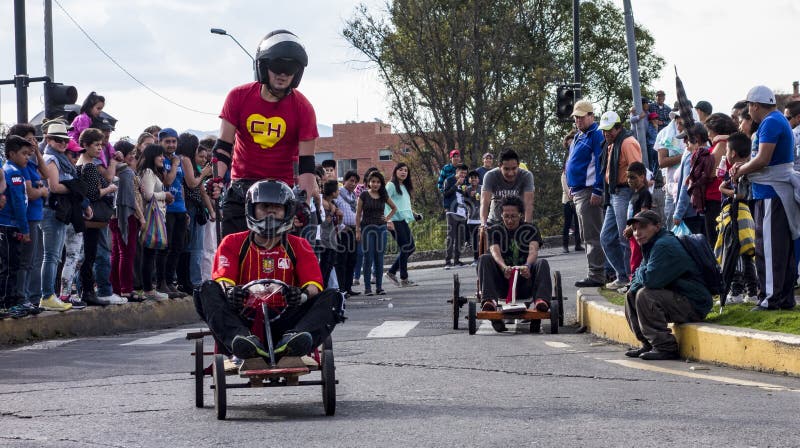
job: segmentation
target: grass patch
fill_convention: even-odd
[[[800,335],[800,310],[797,306],[794,310],[780,310],[764,312],[751,312],[750,310],[754,305],[749,303],[727,305],[721,315],[719,305],[715,305],[706,318],[706,322],[722,325]],[[600,288],[600,294],[610,302],[623,307],[625,303],[625,296],[617,292]]]

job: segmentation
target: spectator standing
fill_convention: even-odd
[[[605,258],[600,242],[601,227],[603,220],[603,211],[602,207],[604,191],[602,165],[604,137],[596,122],[592,102],[581,100],[575,103],[572,115],[578,131],[571,146],[566,166],[566,180],[575,206],[580,239],[585,243],[588,266],[588,277],[574,283],[576,287],[593,287],[605,285]]]
[[[360,285],[359,279],[363,270],[363,245],[361,240],[357,238],[356,253],[356,260],[354,268],[354,274],[353,285]],[[355,193],[356,203],[358,198],[364,191],[368,190],[367,183],[367,178],[374,172],[379,170],[375,167],[369,167],[365,172],[362,183],[358,183],[354,192]],[[356,226],[359,224],[356,220]]]
[[[405,287],[417,285],[408,277],[408,260],[410,256],[416,250],[413,234],[408,224],[415,222],[415,215],[413,211],[411,202],[414,189],[410,174],[410,169],[406,163],[400,162],[394,168],[391,180],[386,186],[388,197],[395,203],[397,210],[388,224],[389,230],[397,242],[398,250],[397,256],[386,274],[387,278],[397,286]],[[387,203],[383,213],[388,215],[390,211]],[[397,275],[398,271],[401,277],[398,282]]]
[[[668,126],[672,119],[670,115],[671,109],[665,102],[665,92],[659,89],[656,93],[656,102],[651,105],[650,109],[657,114],[657,131],[660,132]]]
[[[153,144],[146,147],[140,159],[138,167],[138,173],[141,180],[142,198],[146,205],[155,197],[155,206],[159,207],[162,214],[166,214],[166,204],[175,200],[169,191],[164,191],[162,179],[164,168],[164,146]],[[168,299],[169,295],[157,291],[154,287],[152,276],[155,268],[156,256],[156,250],[143,247],[142,252],[142,285],[145,300],[163,300]]]
[[[713,108],[711,104],[707,101],[698,101],[694,108],[697,113],[699,117],[699,122],[704,124],[707,119],[713,112]]]
[[[735,103],[731,111],[731,117],[734,122],[738,127],[741,123],[741,115],[743,111],[747,113],[747,102],[743,100]]]
[[[61,287],[60,299],[64,302],[72,304],[72,309],[82,309],[86,308],[87,304],[81,300],[80,296],[77,291],[77,287],[76,274],[80,268],[83,258],[83,232],[86,228],[82,220],[67,225],[64,241],[64,257],[61,272],[61,277],[60,281]],[[70,162],[75,165],[84,150],[74,141],[70,139],[66,153]],[[89,200],[85,198],[85,204],[88,208]],[[76,289],[73,294],[73,287]]]
[[[130,301],[140,301],[141,299],[133,294],[133,283],[134,261],[140,228],[144,225],[144,218],[141,201],[137,201],[136,192],[140,182],[136,179],[136,175],[132,167],[134,163],[134,145],[126,141],[122,140],[115,144],[115,153],[119,153],[123,158],[123,162],[117,165],[118,189],[115,199],[115,213],[109,224],[112,237],[111,268],[111,275],[110,279],[114,293]]]
[[[486,173],[482,187],[480,219],[482,228],[489,228],[486,226],[500,221],[501,208],[500,204],[503,198],[509,196],[518,196],[523,200],[524,208],[524,222],[532,222],[533,218],[534,192],[535,187],[533,174],[529,171],[520,169],[519,156],[513,149],[507,148],[500,154],[500,166]]]
[[[79,138],[81,133],[86,129],[92,127],[93,120],[99,117],[105,105],[105,97],[98,94],[92,90],[85,99],[81,106],[79,114],[72,121],[68,135],[74,142],[79,144]]]
[[[713,157],[714,168],[712,181],[706,189],[704,218],[705,222],[705,234],[712,245],[717,241],[717,219],[720,214],[722,199],[720,191],[720,187],[727,169],[725,160],[727,152],[728,136],[737,131],[736,125],[730,117],[722,113],[713,113],[706,119],[705,126],[712,144],[710,152]]]
[[[479,174],[479,182],[482,186],[483,182],[483,179],[486,173],[490,170],[494,168],[494,157],[492,153],[487,152],[482,155],[482,166],[477,168],[475,171]]]
[[[698,208],[694,206],[705,197],[697,191],[694,203],[689,189],[688,181],[692,173],[692,164],[695,159],[694,154],[707,145],[708,135],[703,125],[699,123],[695,123],[676,137],[683,139],[688,149],[682,157],[678,176],[677,188],[678,188],[673,215],[673,225],[678,226],[683,222],[693,234],[704,234],[704,218],[698,214]],[[701,185],[696,185],[697,189]]]
[[[784,115],[787,119],[792,130],[794,139],[794,167],[795,171],[800,171],[800,100],[796,100],[787,104],[784,110]]]
[[[164,149],[164,155],[163,164],[164,168],[163,179],[163,184],[175,199],[166,206],[166,224],[168,245],[166,249],[158,250],[156,271],[158,282],[157,289],[171,298],[182,297],[183,293],[177,290],[174,284],[178,259],[185,246],[185,241],[187,230],[187,219],[186,206],[184,198],[183,183],[185,172],[183,166],[183,157],[177,154],[178,133],[171,128],[163,128],[159,134],[159,143]]]
[[[354,192],[360,179],[357,171],[347,171],[343,178],[343,184],[339,189],[339,196],[333,201],[342,212],[342,222],[343,226],[339,234],[339,244],[337,265],[336,269],[340,291],[351,296],[361,294],[352,290],[358,245],[355,232],[356,226],[355,214],[357,205],[357,197]]]
[[[574,130],[565,136],[563,143],[564,148],[567,153],[564,170],[562,170],[561,179],[563,214],[562,241],[563,253],[569,253],[569,233],[574,224],[575,251],[582,251],[580,232],[580,228],[574,202],[568,185],[566,173],[566,164],[569,158],[569,154],[576,132]]]
[[[682,157],[686,149],[683,139],[676,138],[678,134],[684,131],[683,122],[677,107],[670,112],[671,120],[667,127],[661,130],[657,136],[655,146],[658,156],[658,163],[665,181],[664,190],[665,203],[663,216],[664,222],[668,222],[672,217],[674,210],[675,199],[677,194],[677,182],[675,179],[675,175],[678,170]]]
[[[444,268],[445,270],[465,265],[460,260],[462,246],[466,233],[466,224],[468,213],[464,197],[466,188],[466,177],[468,169],[466,165],[462,164],[455,167],[457,168],[454,176],[447,179],[444,184],[443,201],[443,206],[445,211],[447,226],[446,249],[446,255]]]
[[[480,197],[482,188],[480,176],[475,169],[467,174],[467,178],[468,182],[465,189],[464,199],[467,207],[467,214],[466,231],[469,238],[473,254],[473,260],[472,265],[477,266],[478,262],[480,238],[479,236],[480,220]]]
[[[439,177],[437,181],[437,188],[443,193],[445,186],[445,181],[449,178],[453,177],[456,171],[456,167],[462,163],[462,159],[460,151],[456,149],[449,151],[450,163],[444,165],[440,171]],[[366,177],[365,180],[366,183]]]
[[[795,198],[800,187],[793,168],[794,156],[794,144],[792,130],[787,120],[776,108],[775,94],[766,86],[756,86],[749,91],[747,97],[749,114],[760,123],[757,134],[757,149],[753,158],[746,163],[733,165],[731,169],[732,180],[736,181],[745,174],[752,183],[752,194],[756,232],[756,240],[763,243],[756,245],[756,262],[760,286],[759,304],[754,310],[790,309],[795,307],[794,286],[798,275],[792,241],[800,236],[800,208]]]
[[[324,212],[324,218],[321,222],[319,228],[319,259],[324,288],[335,287],[331,281],[333,277],[336,277],[335,267],[337,259],[337,255],[339,224],[342,219],[342,212],[336,207],[335,200],[339,194],[338,180],[331,179],[324,182],[321,189],[322,193],[321,207]]]
[[[605,176],[604,188],[606,209],[604,222],[600,235],[601,242],[607,260],[616,272],[617,279],[604,285],[610,289],[618,289],[628,284],[630,273],[630,250],[628,240],[624,235],[627,211],[632,192],[627,182],[627,174],[628,167],[632,162],[642,162],[642,152],[638,142],[631,132],[622,128],[620,117],[614,111],[609,111],[603,114],[598,127],[603,131],[607,148],[603,154],[602,165],[602,170]]]
[[[217,201],[211,198],[207,193],[206,188],[201,188],[208,214],[209,222],[203,226],[203,248],[201,278],[206,279],[211,278],[215,253],[218,246],[216,230],[216,221],[219,219]],[[216,141],[215,137],[206,137],[200,141],[199,146],[194,159],[195,165],[201,174],[202,185],[206,185],[212,177],[213,171],[211,159],[212,149]]]
[[[362,241],[364,256],[363,272],[365,289],[364,294],[369,296],[373,294],[371,288],[371,273],[374,273],[376,287],[375,294],[381,295],[386,294],[382,288],[384,251],[386,246],[386,224],[396,212],[397,208],[392,200],[387,195],[384,177],[376,170],[369,175],[366,180],[369,189],[362,192],[358,199],[356,211],[356,221],[358,225],[356,229],[356,238]],[[391,210],[386,216],[384,211],[387,204]]]

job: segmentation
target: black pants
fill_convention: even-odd
[[[357,246],[355,238],[355,228],[348,226],[343,229],[339,235],[339,246],[337,252],[336,272],[340,290],[344,292],[350,291],[352,287],[357,254]]]
[[[329,288],[328,283],[329,284],[331,273],[335,265],[337,258],[336,248],[329,248],[321,247],[319,255],[319,263],[323,279],[324,288]],[[337,275],[337,282],[338,280],[338,273]]]
[[[796,305],[793,291],[797,276],[797,265],[795,259],[793,242],[787,216],[780,199],[776,198],[758,200],[754,201],[753,214],[756,230],[756,241],[762,244],[756,244],[756,265],[760,289],[759,294],[760,306],[772,309],[791,309]]]
[[[415,242],[410,227],[406,221],[394,221],[394,230],[390,232],[396,241],[398,248],[398,255],[388,271],[390,274],[395,274],[399,271],[401,279],[408,279],[408,260],[410,256],[416,249]]]
[[[718,234],[717,227],[717,219],[721,212],[721,202],[713,200],[706,200],[705,205],[704,223],[705,227],[704,235],[706,235],[707,239],[713,249],[716,242]]]
[[[0,226],[0,298],[5,303],[0,303],[0,307],[10,307],[19,304],[22,298],[15,296],[17,272],[19,271],[21,252],[20,241],[17,237],[19,231],[17,227],[4,226]]]
[[[461,250],[466,232],[466,219],[453,213],[447,213],[446,216],[447,227],[446,248],[446,261],[448,264],[451,260],[455,263],[459,263],[461,254]]]
[[[730,293],[735,296],[746,292],[750,296],[758,296],[758,278],[756,272],[756,267],[752,256],[748,255],[741,255],[737,265],[737,267],[732,279]]]
[[[322,292],[302,305],[294,308],[289,308],[275,321],[271,323],[271,332],[273,341],[277,342],[288,331],[302,332],[308,332],[313,336],[314,346],[321,344],[332,332],[336,324],[343,322],[344,300],[340,293],[331,289]],[[230,352],[233,339],[237,336],[247,336],[251,334],[249,322],[236,311],[232,309],[226,300],[222,287],[214,281],[205,281],[194,296],[195,305],[199,315],[208,325],[216,340]],[[262,340],[264,335],[258,335]]]
[[[153,276],[156,258],[157,257],[156,250],[144,247],[142,248],[141,267],[141,284],[142,290],[148,292],[154,290],[153,280]]]
[[[479,255],[480,229],[480,224],[467,224],[466,227],[468,236],[470,240],[470,244],[472,248],[473,254],[473,260],[477,262]]]
[[[518,277],[516,300],[520,302],[532,299],[544,299],[549,305],[552,291],[549,263],[543,259],[537,259],[533,267],[530,278]],[[490,254],[483,254],[479,259],[477,271],[480,282],[481,295],[484,300],[493,299],[503,303],[508,293],[509,283],[498,265]]]
[[[84,258],[80,269],[81,291],[81,295],[87,294],[92,295],[94,292],[95,282],[93,268],[97,255],[97,250],[99,241],[101,234],[101,229],[88,227],[83,231],[84,251]]]
[[[563,217],[562,240],[563,249],[568,249],[569,245],[569,231],[573,224],[575,228],[574,232],[575,246],[577,248],[581,245],[580,230],[578,219],[574,202],[570,201],[563,205]]]
[[[166,227],[168,239],[168,245],[166,249],[158,251],[156,260],[157,266],[156,274],[159,284],[163,281],[170,283],[175,280],[176,273],[179,257],[185,246],[185,241],[187,230],[187,214],[183,212],[168,212],[166,215]]]
[[[246,193],[249,188],[255,181],[242,179],[232,182],[225,194],[222,203],[221,237],[223,238],[229,234],[241,232],[247,230],[245,214],[245,199]]]
[[[683,222],[684,222],[692,234],[705,234],[705,224],[703,216],[697,215],[698,216],[684,218]]]

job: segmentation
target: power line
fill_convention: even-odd
[[[185,106],[170,99],[161,94],[137,78],[126,69],[119,63],[97,43],[71,15],[67,11],[60,3],[59,0],[53,0],[62,11],[83,34],[90,41],[95,45],[97,49],[111,61],[115,65],[132,79],[146,89],[152,93],[165,101],[188,111],[208,115],[218,115],[215,113],[211,113],[195,109]]]

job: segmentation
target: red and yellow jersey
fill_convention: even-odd
[[[294,173],[294,163],[299,158],[299,142],[313,140],[319,137],[313,105],[296,89],[276,103],[265,101],[260,95],[261,83],[253,82],[235,88],[227,95],[220,117],[234,125],[236,130],[232,162],[231,175],[233,179],[273,179],[282,181],[291,186],[295,184]]]
[[[315,285],[321,292],[323,281],[321,271],[315,255],[309,243],[305,239],[291,235],[286,235],[286,244],[290,245],[297,263],[293,263],[283,244],[278,245],[271,249],[264,249],[251,242],[248,231],[228,235],[224,238],[216,251],[212,275],[212,280],[223,281],[231,285],[242,285],[257,279],[276,279],[301,288],[310,285]],[[270,301],[270,307],[284,306],[282,297],[277,297],[275,301]],[[246,244],[246,252],[241,252]]]

